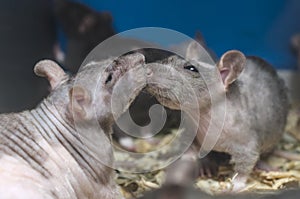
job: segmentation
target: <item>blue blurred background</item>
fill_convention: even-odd
[[[292,93],[299,93],[300,101],[300,86],[297,68],[297,54],[292,51],[290,39],[295,34],[300,33],[300,0],[211,0],[207,1],[179,0],[168,1],[164,0],[152,0],[144,1],[132,0],[128,1],[120,0],[69,0],[79,2],[101,13],[109,12],[113,19],[113,28],[110,22],[103,26],[97,24],[86,34],[81,35],[78,31],[82,27],[88,29],[90,21],[85,16],[93,12],[89,10],[80,16],[84,11],[81,5],[75,9],[69,10],[70,18],[66,26],[70,26],[70,34],[64,35],[61,20],[55,13],[55,6],[67,0],[0,0],[0,93],[4,93],[0,97],[0,112],[18,111],[34,107],[44,97],[48,94],[48,82],[43,78],[37,77],[33,72],[33,67],[37,61],[45,58],[57,60],[57,55],[60,48],[65,51],[66,59],[60,63],[69,71],[73,67],[78,68],[87,54],[103,39],[116,33],[139,27],[161,27],[176,30],[193,38],[198,30],[202,33],[208,47],[219,56],[229,49],[239,49],[247,55],[256,55],[265,59],[278,69],[289,69],[280,71]],[[100,21],[108,16],[97,13],[100,17]],[[62,15],[68,13],[63,10]],[[106,32],[110,34],[100,36]],[[298,85],[296,89],[291,88]],[[109,33],[110,29],[115,29]],[[62,16],[63,19],[68,17]]]
[[[134,28],[151,26],[169,28],[184,33],[193,38],[197,30],[200,31],[203,35],[209,48],[211,48],[220,57],[226,50],[233,49],[238,49],[248,55],[257,55],[262,57],[274,65],[277,69],[296,69],[296,60],[290,49],[290,39],[293,34],[300,32],[300,0],[228,0],[224,1],[216,0],[203,1],[187,0],[174,0],[170,1],[162,0],[141,1],[137,0],[126,1],[116,0],[76,0],[99,11],[107,11],[111,12],[115,29],[119,32]]]

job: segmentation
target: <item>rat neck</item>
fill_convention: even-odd
[[[58,146],[62,146],[71,156],[85,173],[88,177],[94,179],[94,181],[99,182],[102,184],[106,184],[109,183],[112,169],[99,162],[96,157],[103,157],[105,163],[112,163],[112,151],[110,146],[104,145],[106,146],[101,145],[98,149],[97,154],[91,152],[90,147],[97,148],[94,144],[85,139],[83,143],[82,137],[82,131],[78,132],[75,127],[74,122],[69,120],[65,113],[67,108],[59,110],[57,104],[53,104],[50,99],[45,99],[38,107],[30,112],[34,119],[36,124],[39,125],[40,133],[45,140],[54,148]],[[103,134],[105,133],[102,131],[96,133]]]

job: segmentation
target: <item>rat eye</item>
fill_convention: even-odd
[[[112,73],[110,73],[107,78],[105,82],[105,84],[106,84],[112,80]]]
[[[196,66],[190,65],[186,65],[188,66],[184,66],[184,70],[185,69],[189,70],[193,72],[198,72],[196,73],[200,72],[194,67]]]

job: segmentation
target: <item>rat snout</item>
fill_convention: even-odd
[[[153,73],[152,69],[148,68],[146,70],[146,76],[148,77],[152,77]]]
[[[152,87],[153,78],[155,78],[154,72],[155,74],[154,67],[153,69],[152,64],[146,64],[145,67],[145,71],[146,83],[146,87],[148,90],[151,86]]]
[[[134,68],[145,64],[145,58],[143,54],[139,53],[135,53],[135,54],[130,55],[129,62],[129,68]]]
[[[150,79],[155,78],[159,73],[159,69],[158,71],[159,67],[158,68],[157,63],[149,63],[145,65],[145,74],[148,79]]]
[[[122,76],[126,73],[133,69],[136,70],[136,68],[142,68],[145,63],[145,56],[139,53],[133,53],[135,54],[131,54],[119,57],[119,58],[114,60],[111,66],[107,68],[106,72],[112,72],[114,73],[116,78],[118,78]]]

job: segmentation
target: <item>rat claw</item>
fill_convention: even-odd
[[[231,181],[233,186],[232,187],[232,188],[230,192],[233,193],[238,193],[243,192],[246,187],[247,175],[237,174],[235,174],[232,179]]]

